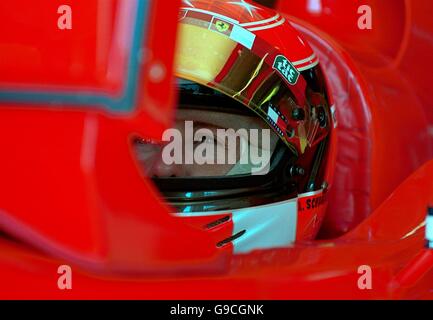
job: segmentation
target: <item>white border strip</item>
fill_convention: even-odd
[[[251,50],[254,44],[256,38],[255,34],[237,25],[234,25],[231,33],[230,38],[238,43]]]
[[[297,68],[298,71],[301,72],[307,70],[308,70],[315,67],[319,64],[319,60],[317,60],[317,61],[311,64],[301,68]]]
[[[203,216],[203,217],[219,215],[224,215],[232,214],[235,212],[243,212],[252,210],[257,209],[271,208],[276,205],[281,205],[288,204],[294,202],[296,202],[298,198],[294,197],[296,198],[289,199],[284,201],[257,206],[238,209],[231,209],[219,211],[198,212],[174,213],[175,216],[182,217],[199,217]]]
[[[433,216],[428,216],[426,220],[426,238],[429,242],[433,242]]]
[[[279,19],[280,18],[280,14],[278,14],[271,18],[258,21],[253,22],[245,23],[240,24],[241,26],[246,27],[254,26],[268,23]]]
[[[248,28],[249,31],[257,31],[269,29],[274,28],[281,25],[285,23],[286,19],[284,17],[283,19],[273,24],[265,26],[253,28]]]
[[[332,120],[334,123],[334,128],[337,128],[338,127],[338,123],[336,111],[336,106],[334,105],[336,104],[332,105],[330,109],[331,109],[332,119]]]
[[[219,18],[228,22],[234,23],[239,25],[239,21],[233,19],[223,15],[217,14],[217,13],[206,10],[198,9],[196,8],[184,7],[180,9],[182,9],[184,10],[198,12],[207,14],[211,16]]]
[[[299,194],[298,197],[299,199],[302,198],[314,196],[322,194],[325,191],[322,189],[319,190],[310,192],[302,194]]]
[[[294,67],[295,66],[296,66],[304,64],[310,61],[313,61],[316,57],[316,55],[314,54],[309,57],[305,59],[297,61],[292,63]]]

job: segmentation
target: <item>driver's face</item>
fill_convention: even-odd
[[[258,117],[244,115],[230,114],[222,112],[208,111],[193,109],[180,109],[177,113],[174,129],[178,130],[182,137],[182,149],[184,152],[186,143],[190,143],[194,150],[200,145],[206,144],[210,144],[214,152],[214,159],[217,159],[217,153],[225,154],[227,159],[236,159],[237,163],[241,156],[241,149],[242,145],[251,146],[252,142],[247,133],[252,129],[269,129],[263,120]],[[166,164],[163,158],[163,153],[161,148],[156,148],[146,144],[137,144],[138,159],[142,164],[148,176],[153,177],[197,177],[226,176],[233,169],[234,165],[229,163],[219,164],[185,164],[184,161],[180,164]],[[227,136],[237,140],[235,148],[231,147],[225,139],[219,139],[217,132],[218,129],[232,129],[240,134],[237,135],[230,131],[226,131]],[[206,129],[201,137],[201,141],[186,141],[193,137],[196,132],[201,129]],[[193,126],[193,135],[187,135],[185,131],[185,123],[192,120]],[[276,140],[276,135],[271,132],[271,149],[275,148]],[[260,139],[259,143],[261,147]]]

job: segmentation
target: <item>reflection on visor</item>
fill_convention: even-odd
[[[290,73],[286,78],[282,76],[285,63],[289,66],[289,61],[275,59],[274,54],[266,54],[261,58],[251,50],[237,43],[227,36],[204,28],[201,21],[193,17],[188,17],[182,20],[179,45],[177,52],[177,68],[176,72],[178,76],[215,89],[225,95],[246,105],[263,119],[289,148],[297,155],[303,154],[307,148],[315,146],[326,137],[328,130],[330,115],[328,114],[327,101],[323,90],[312,91],[304,76],[298,75],[295,81],[290,82]],[[263,44],[262,52],[273,52]],[[256,46],[260,48],[260,43],[256,42]]]

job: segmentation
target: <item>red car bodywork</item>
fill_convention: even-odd
[[[152,184],[141,176],[131,149],[131,140],[138,135],[158,139],[170,123],[174,112],[173,58],[179,2],[168,5],[161,1],[89,1],[74,5],[73,30],[56,29],[60,0],[46,0],[36,4],[31,0],[0,4],[0,75],[0,136],[2,155],[0,162],[0,229],[5,233],[0,239],[0,299],[25,298],[83,299],[98,298],[141,299],[188,299],[393,298],[433,298],[433,253],[425,248],[424,227],[427,206],[433,203],[433,166],[431,140],[428,129],[433,117],[428,107],[429,61],[418,62],[433,51],[428,37],[433,31],[424,8],[428,1],[376,1],[365,1],[373,8],[375,28],[370,32],[356,28],[358,2],[321,0],[322,11],[312,13],[306,0],[280,1],[277,5],[310,42],[328,75],[330,88],[337,106],[339,128],[334,149],[337,165],[329,195],[328,215],[319,241],[299,243],[288,249],[264,250],[245,255],[232,255],[230,245],[219,251],[205,232],[191,227],[169,214],[170,209],[160,201]],[[73,272],[73,289],[62,291],[57,288],[58,266],[71,265]],[[365,265],[372,267],[373,289],[359,290],[359,267]],[[390,12],[395,15],[393,28],[380,24]],[[130,21],[131,13],[137,13],[135,21]],[[144,41],[146,50],[141,50],[140,41]]]

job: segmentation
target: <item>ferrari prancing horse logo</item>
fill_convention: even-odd
[[[227,23],[220,20],[217,20],[215,24],[216,28],[219,32],[224,33],[228,31],[230,27],[231,26]]]
[[[287,58],[282,55],[278,55],[275,59],[273,67],[276,70],[290,83],[288,84],[294,85],[296,84],[299,78],[300,73]]]

